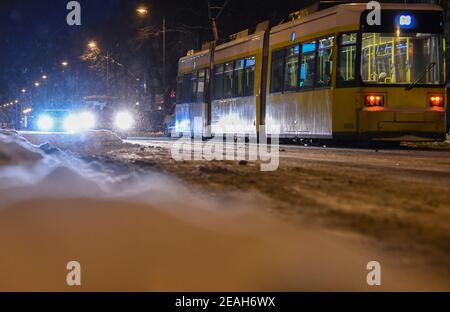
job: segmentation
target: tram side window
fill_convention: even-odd
[[[302,44],[302,50],[300,70],[300,74],[299,87],[302,89],[314,88],[315,74],[316,48],[316,41],[311,42]]]
[[[218,65],[215,67],[214,88],[214,98],[215,100],[248,96],[254,96],[254,86],[255,74],[256,58],[252,56]]]
[[[338,82],[342,84],[353,82],[355,81],[356,73],[356,43],[357,33],[351,33],[349,34],[342,34],[339,39],[339,51]]]
[[[203,69],[201,70],[192,72],[178,77],[177,86],[177,104],[188,103],[203,103],[205,100],[205,96],[207,92],[206,86],[209,80],[209,74],[208,70]]]
[[[182,102],[185,103],[189,103],[191,98],[191,78],[192,74],[187,74],[183,76],[183,80],[182,85],[183,83],[182,90]]]
[[[234,68],[234,72],[233,93],[233,97],[240,97],[244,96],[244,85],[245,73],[244,69],[245,65],[245,61],[244,59],[240,59],[240,60],[235,61]]]
[[[255,72],[256,60],[254,56],[252,57],[247,57],[245,60],[245,81],[244,92],[244,96],[253,96],[254,94],[254,88]]]
[[[325,38],[319,40],[318,59],[317,74],[316,72],[317,77],[316,84],[319,87],[327,87],[331,86],[332,73],[333,63],[333,54],[334,36],[329,37]]]
[[[196,100],[197,103],[203,103],[205,100],[205,96],[206,76],[206,70],[204,69],[198,71],[197,93]]]
[[[234,70],[233,66],[233,62],[229,62],[224,64],[224,82],[223,97],[226,98],[230,98],[232,97],[233,85],[233,74]]]
[[[217,65],[215,68],[214,75],[214,99],[219,99],[223,98],[223,80],[224,82],[223,73],[223,69],[224,67],[222,63],[221,65]]]
[[[177,88],[176,99],[176,103],[179,104],[183,103],[182,98],[182,94],[183,80],[183,76],[179,76],[177,80]]]
[[[198,74],[197,72],[193,72],[191,75],[190,87],[191,93],[190,91],[189,102],[191,103],[195,103],[197,99],[197,92],[198,78]]]
[[[281,50],[274,51],[272,55],[271,77],[271,81],[270,92],[272,93],[281,92],[283,91],[284,83],[284,65],[285,53],[285,49],[279,49]]]
[[[287,47],[285,61],[284,86],[284,91],[296,91],[297,87],[299,68],[299,54],[300,46],[296,45],[288,48]]]

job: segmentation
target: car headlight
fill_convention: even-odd
[[[76,132],[80,130],[81,129],[79,121],[76,115],[72,114],[70,115],[69,115],[64,119],[63,126],[65,131],[68,132]]]
[[[95,115],[89,112],[82,112],[84,113],[76,114],[72,114],[66,117],[64,121],[64,130],[68,132],[77,132],[85,130],[93,129],[94,128],[96,124],[96,120]]]
[[[95,128],[96,122],[96,120],[95,115],[89,112],[84,112],[79,115],[80,128],[84,130],[92,129]]]
[[[131,129],[134,125],[135,121],[132,115],[128,112],[119,112],[115,117],[115,121],[114,123],[116,128],[120,129],[121,130],[127,130]]]
[[[54,125],[54,121],[53,120],[50,116],[46,115],[43,115],[38,118],[38,126],[39,130],[44,131],[49,131],[53,130]]]

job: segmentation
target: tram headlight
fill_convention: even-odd
[[[444,96],[442,95],[433,95],[429,97],[429,103],[430,107],[444,107]]]
[[[120,130],[125,131],[130,129],[134,126],[135,122],[134,118],[131,113],[124,111],[116,114],[114,122],[115,127],[119,129]]]
[[[380,107],[384,106],[384,96],[382,95],[367,95],[365,98],[365,105],[369,107]]]
[[[40,131],[49,131],[53,130],[54,126],[54,122],[52,118],[50,116],[46,115],[40,115],[38,119],[37,125]]]

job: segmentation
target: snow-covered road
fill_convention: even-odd
[[[450,280],[443,270],[442,254],[446,254],[445,245],[448,240],[448,183],[450,167],[447,152],[430,156],[428,152],[362,151],[288,147],[282,147],[280,169],[272,173],[261,173],[253,163],[215,162],[174,162],[169,153],[171,141],[161,140],[134,145],[122,143],[112,132],[97,132],[78,136],[24,135],[34,143],[51,145],[33,146],[15,133],[0,134],[0,290],[70,290],[65,283],[67,261],[80,261],[84,275],[82,290],[169,290],[173,291],[252,290],[450,290]],[[383,285],[372,289],[366,283],[366,264],[378,260],[382,265]],[[422,249],[429,243],[430,249]]]

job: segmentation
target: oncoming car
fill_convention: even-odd
[[[63,109],[54,109],[52,110],[45,110],[39,113],[35,119],[34,124],[34,130],[44,132],[76,132],[88,130],[96,128],[96,118],[94,114],[90,112],[86,111],[80,112],[73,112],[69,110]]]
[[[135,116],[131,112],[125,111],[117,111],[105,121],[105,115],[100,112],[95,112],[87,110],[79,110],[73,111],[65,109],[50,109],[41,111],[34,117],[33,130],[41,132],[55,132],[76,133],[90,130],[101,129],[110,129],[115,131],[124,132],[131,130],[135,127]]]

